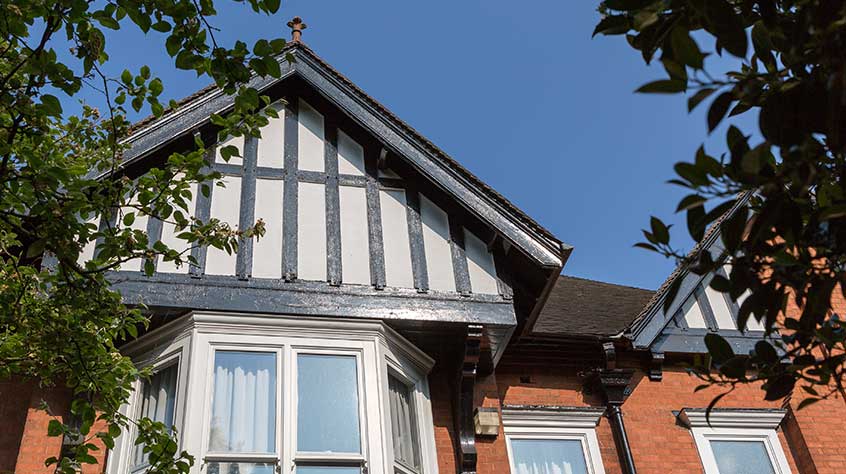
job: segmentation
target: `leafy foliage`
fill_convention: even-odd
[[[217,44],[210,20],[216,13],[214,0],[121,0],[102,2],[75,0],[9,0],[0,5],[0,173],[0,378],[24,378],[38,381],[42,386],[65,386],[73,392],[70,423],[57,418],[49,424],[49,434],[78,440],[70,451],[45,461],[61,472],[76,472],[80,464],[95,463],[96,439],[109,449],[118,435],[133,424],[151,462],[151,472],[187,472],[194,460],[188,453],[179,453],[172,429],[148,419],[132,420],[121,415],[118,408],[127,401],[135,382],[149,375],[117,351],[118,343],[135,337],[150,323],[141,309],[125,307],[106,279],[107,271],[143,261],[146,273],[152,272],[154,259],[185,266],[194,263],[189,250],[178,250],[150,239],[132,224],[142,215],[173,224],[188,247],[212,246],[234,252],[240,240],[263,234],[261,222],[248,229],[237,229],[213,219],[205,223],[193,217],[189,205],[195,185],[204,193],[219,176],[206,168],[204,143],[198,139],[194,149],[172,154],[159,166],[140,176],[129,175],[119,166],[128,133],[127,110],[148,110],[157,117],[178,105],[161,103],[164,84],[147,65],[112,78],[102,72],[108,60],[107,39],[118,33],[108,30],[135,29],[164,33],[164,47],[176,66],[211,78],[221,90],[236,97],[233,110],[224,117],[213,117],[221,136],[257,135],[273,114],[269,99],[246,85],[252,74],[280,77],[280,59],[286,60],[284,39],[259,40],[250,48],[240,40],[230,47]],[[66,115],[62,106],[87,89],[101,94],[107,112],[83,104],[80,114]],[[279,11],[279,0],[249,0],[245,2],[254,12],[271,15]],[[96,243],[95,257],[82,260],[84,247]],[[70,56],[56,51],[70,46]]]
[[[710,225],[722,221],[720,238],[726,250],[724,258],[713,261],[707,251],[685,255],[672,247],[664,225],[653,221],[645,242],[638,245],[690,264],[695,273],[711,272],[727,263],[732,267],[728,278],[716,276],[710,286],[738,300],[746,291],[752,294],[741,303],[738,324],[742,329],[750,316],[765,323],[769,338],[758,343],[753,353],[736,355],[719,335],[709,335],[706,340],[713,366],[700,369],[700,376],[712,383],[730,384],[762,381],[766,400],[785,398],[799,384],[808,394],[805,404],[837,394],[846,398],[843,384],[846,326],[831,306],[834,293],[846,294],[846,54],[846,3],[838,0],[607,0],[599,7],[603,16],[593,34],[623,35],[647,63],[659,59],[668,77],[643,86],[639,92],[688,93],[687,106],[690,111],[712,97],[707,114],[708,133],[729,117],[757,111],[759,140],[750,142],[751,134],[731,125],[726,134],[726,152],[717,158],[699,148],[693,161],[675,165],[678,177],[671,182],[691,191],[679,204],[678,211],[686,213],[689,235],[699,242]],[[706,62],[710,54],[728,54],[737,58],[737,70],[714,76]]]

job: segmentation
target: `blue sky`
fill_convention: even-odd
[[[598,17],[595,0],[573,2],[476,0],[419,2],[326,0],[288,0],[276,17],[256,16],[248,7],[227,2],[212,23],[221,29],[217,40],[228,44],[239,38],[251,45],[255,39],[290,35],[285,23],[297,14],[309,25],[302,39],[327,61],[575,249],[564,274],[647,288],[657,288],[675,264],[654,254],[632,247],[652,214],[678,223],[676,237],[684,249],[690,247],[681,217],[672,214],[684,191],[668,184],[674,162],[690,159],[704,138],[708,151],[716,157],[724,151],[724,126],[706,138],[704,107],[689,116],[683,97],[633,94],[635,88],[662,75],[661,69],[645,66],[638,52],[629,48],[623,37],[590,37]],[[208,82],[174,68],[163,48],[163,37],[121,32],[110,38],[111,71],[118,74],[125,66],[135,70],[147,63],[165,83],[165,97],[180,99]],[[754,122],[745,117],[746,130]],[[720,59],[720,67],[733,63]]]

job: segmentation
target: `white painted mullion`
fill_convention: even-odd
[[[284,473],[293,471],[294,467],[293,454],[296,449],[296,415],[297,411],[296,402],[296,394],[295,373],[296,357],[290,345],[286,344],[283,348],[283,356],[286,370],[283,371],[283,381],[281,385],[283,389],[283,411],[286,415],[282,420],[283,433],[280,440],[287,432],[288,436],[282,439],[281,472]]]

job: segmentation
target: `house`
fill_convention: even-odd
[[[758,387],[744,385],[722,400],[707,422],[705,410],[720,388],[693,391],[699,383],[684,367],[707,352],[701,338],[711,330],[725,335],[737,352],[748,351],[762,334],[754,321],[743,331],[736,327],[737,304],[708,287],[708,280],[679,267],[656,292],[560,275],[571,249],[330,66],[299,40],[286,49],[297,62],[282,62],[282,79],[254,79],[252,84],[274,99],[281,118],[271,120],[259,139],[232,138],[219,145],[237,146],[243,156],[226,162],[213,151],[208,164],[223,174],[226,187],[215,187],[209,197],[195,191],[195,215],[248,225],[261,217],[268,229],[262,240],[245,240],[235,256],[213,249],[192,249],[199,266],[177,267],[160,261],[151,278],[129,264],[111,277],[128,304],[145,303],[154,313],[152,328],[122,348],[140,365],[154,367],[154,376],[139,383],[125,414],[152,418],[177,427],[181,447],[197,457],[193,472],[213,474],[368,474],[505,473],[519,474],[684,473],[832,473],[844,471],[846,453],[838,445],[846,426],[842,400],[824,401],[797,412],[798,395],[784,403],[765,402]],[[62,407],[61,393],[47,393],[29,384],[0,381],[5,426],[0,435],[0,471],[47,472],[42,460],[60,452],[62,439],[46,437],[48,416],[38,407],[44,397]],[[177,111],[135,126],[125,158],[126,174],[140,175],[156,156],[185,147],[195,133],[212,145],[216,135],[208,116],[228,109],[231,99],[211,87],[189,97]],[[128,432],[89,472],[142,473],[146,460]],[[148,218],[134,222],[154,238],[179,246],[173,227]],[[717,225],[696,250],[720,254]],[[679,280],[681,290],[665,312],[667,287]]]

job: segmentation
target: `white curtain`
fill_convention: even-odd
[[[587,474],[587,469],[582,448],[581,442],[576,440],[526,439],[522,440],[512,440],[512,449],[516,474]]]
[[[210,437],[210,450],[218,452],[275,452],[275,354],[265,353],[231,352],[219,351],[216,356]]]
[[[411,397],[411,389],[395,377],[389,376],[389,390],[394,456],[395,460],[409,467],[418,468],[417,441]]]

